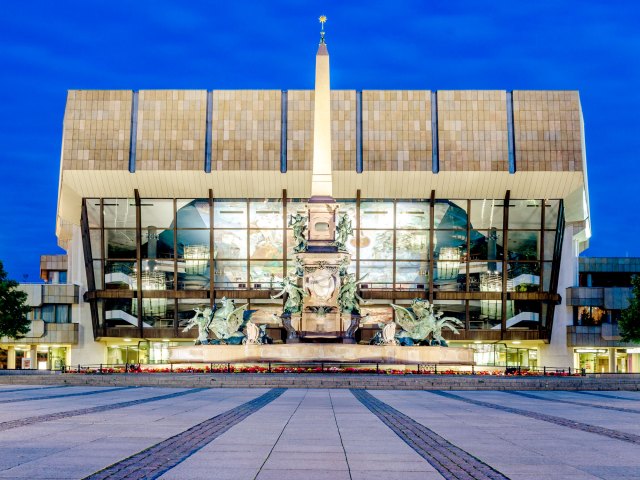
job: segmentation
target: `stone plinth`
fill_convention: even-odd
[[[185,347],[169,347],[169,362],[174,363],[188,363],[192,362],[209,363],[293,362],[338,362],[351,363],[368,362],[390,364],[431,364],[454,365],[472,365],[474,361],[473,349],[453,347],[427,347],[356,345],[326,343],[322,344],[248,345],[205,345]]]

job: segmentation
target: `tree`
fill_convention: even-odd
[[[618,323],[621,337],[624,342],[631,342],[640,343],[640,276],[634,275],[632,278],[632,296],[631,296],[628,308],[622,311],[621,318]]]
[[[17,289],[18,281],[7,279],[8,275],[0,260],[0,337],[6,336],[10,338],[17,338],[25,335],[30,330],[30,321],[26,318],[31,308],[26,304],[27,298],[27,294]]]

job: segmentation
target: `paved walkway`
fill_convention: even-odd
[[[477,479],[640,479],[640,451],[639,392],[529,392],[523,395],[492,391],[454,391],[450,392],[287,389],[187,389],[147,387],[119,389],[96,387],[68,387],[53,389],[4,387],[0,387],[0,479],[160,478],[166,480],[191,479],[310,479],[352,480]]]

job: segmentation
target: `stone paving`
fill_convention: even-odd
[[[272,479],[391,480],[496,478],[593,480],[598,479],[640,479],[640,423],[636,414],[640,409],[640,392],[539,392],[517,395],[496,391],[460,391],[344,390],[244,388],[230,389],[200,389],[145,387],[116,390],[91,386],[39,392],[35,402],[35,387],[0,389],[0,400],[23,400],[0,404],[0,429],[6,425],[0,436],[0,479],[160,478],[164,480],[195,479],[267,480]]]

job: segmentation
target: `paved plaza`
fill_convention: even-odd
[[[230,389],[0,385],[0,479],[160,478],[165,479],[331,479],[404,480],[423,479],[640,479],[640,392],[589,392],[409,391],[329,389]]]

